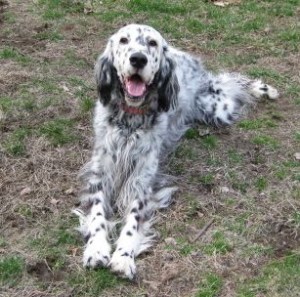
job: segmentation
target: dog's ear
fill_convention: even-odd
[[[115,79],[115,70],[113,66],[113,60],[111,46],[112,41],[109,41],[106,48],[104,52],[98,59],[95,66],[95,75],[97,86],[97,90],[99,98],[103,105],[104,105],[108,104],[111,99],[111,95],[114,87]]]
[[[158,74],[158,107],[159,111],[169,111],[170,107],[174,108],[177,106],[179,89],[179,85],[177,77],[175,71],[176,63],[169,57],[167,46],[164,46],[164,56],[161,63],[160,70]]]

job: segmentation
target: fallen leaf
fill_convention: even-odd
[[[32,192],[31,188],[29,187],[25,187],[25,188],[21,190],[20,195],[20,196],[24,196]]]
[[[221,7],[224,7],[228,5],[235,4],[240,4],[241,2],[241,0],[226,0],[220,1],[216,0],[218,1],[212,1],[214,5]]]
[[[65,194],[70,195],[74,193],[74,188],[70,187],[72,188],[67,189],[65,192]]]
[[[300,160],[300,153],[298,152],[299,153],[295,153],[294,156],[296,160]]]
[[[50,202],[51,204],[56,205],[59,203],[59,200],[52,198]]]

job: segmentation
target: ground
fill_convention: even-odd
[[[186,296],[209,297],[300,296],[300,94],[299,55],[300,33],[299,23],[300,9],[299,0],[227,1],[235,3],[222,7],[208,0],[163,1],[159,0],[104,1],[44,0],[27,1],[13,0],[0,0],[0,131],[1,135],[0,150],[0,297],[133,296]],[[242,72],[253,78],[259,77],[279,90],[281,98],[275,102],[263,100],[251,110],[246,118],[232,127],[220,130],[199,126],[189,130],[176,151],[171,157],[166,171],[176,177],[175,183],[179,188],[169,209],[160,213],[157,225],[160,235],[156,245],[137,260],[139,278],[134,282],[123,281],[105,269],[85,270],[81,264],[83,242],[75,229],[78,223],[71,211],[78,201],[79,184],[76,174],[90,156],[92,141],[91,118],[96,95],[93,68],[96,57],[104,48],[107,38],[122,25],[131,22],[145,23],[154,26],[174,45],[201,57],[212,71],[226,70]]]

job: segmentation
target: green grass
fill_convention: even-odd
[[[216,136],[212,135],[207,135],[209,136],[204,136],[206,137],[201,138],[201,142],[202,146],[209,150],[212,150],[217,148],[218,141]]]
[[[42,15],[43,19],[48,20],[53,20],[60,19],[64,17],[68,14],[72,14],[83,13],[84,8],[84,4],[83,1],[63,0],[41,0],[37,1],[37,3],[41,8],[42,6]]]
[[[5,256],[0,259],[0,285],[2,286],[7,285],[12,286],[16,285],[22,276],[24,267],[24,260],[21,258],[17,256]]]
[[[232,249],[232,247],[226,239],[223,233],[219,231],[218,231],[213,234],[212,241],[211,243],[204,246],[203,249],[204,253],[208,254],[209,255],[221,254],[225,254],[231,251]]]
[[[195,296],[196,297],[215,297],[219,296],[219,293],[221,290],[223,282],[221,277],[215,274],[208,274],[198,287],[200,287]]]
[[[111,273],[107,268],[101,268],[96,270],[85,270],[72,273],[69,277],[68,282],[71,287],[74,288],[74,292],[76,292],[76,296],[84,296],[82,297],[88,296],[95,297],[100,296],[103,291],[107,289],[115,287],[122,284],[126,283],[126,281],[119,278],[115,275]]]
[[[239,297],[254,297],[260,294],[265,294],[265,296],[297,296],[300,290],[299,276],[300,274],[300,255],[296,253],[292,253],[288,255],[281,259],[273,261],[267,265],[263,270],[258,277],[246,281],[246,284],[242,285],[240,290]]]
[[[67,266],[68,262],[68,256],[70,253],[70,248],[81,244],[80,236],[74,229],[75,222],[67,218],[56,218],[57,224],[53,226],[44,229],[34,238],[30,238],[28,242],[30,248],[35,250],[39,259],[46,259],[48,264],[52,270],[58,270],[62,269]]]
[[[279,141],[272,137],[267,135],[264,135],[260,134],[262,135],[258,135],[254,137],[253,136],[252,142],[257,145],[265,147],[272,149],[277,149],[279,146]]]
[[[6,60],[8,59],[16,61],[24,65],[28,64],[30,62],[30,58],[20,53],[17,49],[9,47],[5,47],[5,48],[0,50],[0,60]]]
[[[266,118],[261,118],[263,119],[247,120],[243,120],[240,122],[238,124],[239,127],[244,129],[247,130],[255,130],[263,128],[273,128],[277,127],[277,125],[273,120]]]
[[[255,183],[255,185],[258,191],[261,192],[267,188],[268,182],[267,184],[267,179],[264,177],[261,177],[257,178],[257,179]]]
[[[59,146],[67,144],[74,141],[74,140],[78,139],[77,135],[75,135],[73,131],[74,124],[75,124],[73,120],[69,119],[56,119],[47,122],[43,124],[41,128],[39,129],[39,133],[44,136],[55,146]]]
[[[27,128],[23,127],[25,128],[18,128],[12,133],[9,136],[4,142],[4,147],[7,152],[12,155],[16,156],[20,156],[24,154],[26,150],[26,148],[25,141],[28,136],[31,135],[31,130]]]

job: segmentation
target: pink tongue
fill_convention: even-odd
[[[128,80],[126,84],[127,92],[132,96],[138,97],[143,95],[146,89],[146,86],[144,82],[136,80]]]

